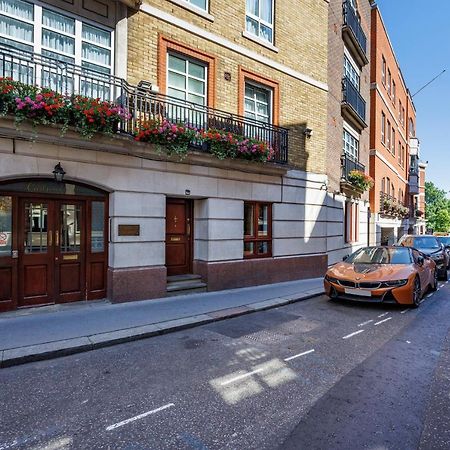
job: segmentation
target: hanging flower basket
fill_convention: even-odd
[[[372,178],[361,171],[356,170],[352,170],[348,175],[347,179],[350,184],[360,191],[364,192],[372,188],[374,184],[374,182]]]

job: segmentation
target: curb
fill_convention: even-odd
[[[227,309],[219,310],[203,314],[152,324],[81,337],[4,350],[0,351],[0,368],[5,368],[32,362],[46,360],[88,351],[174,332],[228,319],[287,305],[323,295],[324,290],[312,291],[303,296],[299,297],[295,295],[272,299]]]

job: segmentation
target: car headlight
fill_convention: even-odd
[[[330,275],[325,275],[325,280],[331,283],[338,284],[338,279],[333,277],[328,276]]]
[[[382,282],[382,287],[398,287],[406,285],[408,283],[408,279],[403,279],[399,280],[394,280]]]

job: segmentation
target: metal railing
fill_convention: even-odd
[[[354,9],[347,0],[343,2],[343,13],[344,25],[348,26],[351,30],[355,36],[356,40],[365,54],[367,53],[367,39],[365,34],[361,26],[360,22]]]
[[[351,106],[359,117],[365,122],[366,114],[366,103],[364,99],[358,90],[353,84],[348,77],[344,77],[342,81],[343,98],[343,102]]]
[[[141,83],[137,86],[131,85],[121,78],[34,53],[23,52],[4,44],[0,44],[0,77],[10,77],[25,84],[51,89],[57,92],[68,96],[76,94],[109,101],[128,110],[131,118],[120,121],[118,133],[132,134],[139,124],[149,120],[167,121],[189,125],[202,130],[211,129],[235,133],[244,137],[260,140],[271,146],[274,152],[271,162],[288,163],[288,129],[201,105],[149,91],[149,83]]]
[[[345,153],[341,156],[342,181],[343,180],[348,181],[348,178],[351,171],[356,170],[365,173],[365,166],[358,161],[353,157],[352,156]]]
[[[399,200],[392,196],[381,191],[380,194],[380,212],[386,216],[395,217],[405,218],[411,215],[411,212],[409,207],[405,205],[405,203]]]

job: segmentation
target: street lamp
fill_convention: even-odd
[[[59,182],[63,182],[64,176],[66,173],[59,162],[54,168],[53,173],[55,181],[59,183]]]

